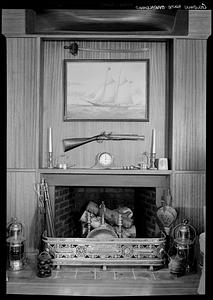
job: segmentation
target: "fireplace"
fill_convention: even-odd
[[[164,190],[169,188],[171,171],[130,170],[112,169],[105,170],[95,169],[75,169],[61,170],[55,169],[53,170],[46,170],[40,175],[46,180],[51,191],[55,214],[55,226],[57,229],[57,236],[52,237],[44,235],[43,239],[45,246],[53,255],[53,264],[59,267],[62,265],[88,265],[92,266],[99,265],[103,266],[112,265],[144,265],[152,268],[155,266],[162,266],[164,262],[163,255],[166,241],[166,237],[156,224],[156,218],[155,214],[156,208],[160,203],[160,198]],[[137,233],[135,238],[112,238],[105,240],[99,240],[95,238],[81,237],[81,228],[79,220],[86,206],[90,200],[99,205],[103,200],[105,205],[113,209],[118,206],[127,206],[133,211],[135,224]],[[63,212],[60,216],[60,209],[62,208]],[[67,216],[64,212],[68,211]]]
[[[55,189],[55,229],[56,237],[82,237],[82,229],[80,220],[88,204],[92,202],[98,205],[100,205],[103,200],[106,207],[111,210],[115,210],[119,207],[127,207],[133,212],[134,225],[136,229],[136,237],[139,238],[155,237],[159,235],[159,229],[156,220],[156,189],[152,187],[153,188],[116,187],[77,187],[57,186]]]

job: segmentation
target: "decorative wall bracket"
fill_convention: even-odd
[[[75,42],[72,43],[68,46],[64,46],[64,49],[69,49],[71,54],[75,56],[78,54],[78,44]]]

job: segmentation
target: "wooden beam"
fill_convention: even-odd
[[[211,10],[189,10],[189,16],[188,27],[189,25],[188,32],[189,32],[188,37],[193,38],[207,39],[211,34]]]
[[[122,176],[120,175],[88,174],[41,174],[47,181],[49,185],[60,186],[88,186],[123,187],[148,187],[165,188],[169,188],[169,176],[147,175],[139,175],[141,176],[133,175],[126,175]]]
[[[2,33],[8,36],[13,35],[27,36],[27,34],[35,34],[36,20],[36,12],[32,10],[28,9],[2,9]],[[211,34],[211,10],[203,9],[198,10],[188,9],[188,34],[181,34],[173,32],[166,34],[165,32],[161,33],[152,33],[152,38],[170,38],[179,37],[199,39],[207,39]],[[115,32],[108,34],[104,33],[100,35],[76,31],[75,30],[74,36],[81,38],[92,38],[92,36],[99,39],[100,37],[109,38],[113,37],[117,39],[122,38],[127,38],[132,39],[137,38],[150,38],[150,34],[146,31],[142,31],[138,32],[133,31],[127,34],[125,33],[119,34]],[[61,32],[57,31],[51,31],[49,36],[58,35],[65,36],[72,34],[72,32],[66,30]],[[182,22],[181,18],[176,21],[175,25],[183,23]],[[50,32],[45,32],[43,35],[47,36]]]

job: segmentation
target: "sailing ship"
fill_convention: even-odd
[[[125,77],[122,77],[122,72],[120,67],[118,79],[117,81],[113,78],[111,73],[111,69],[109,66],[106,71],[105,79],[103,83],[94,91],[87,95],[86,101],[94,106],[99,106],[103,107],[108,106],[130,106],[141,105],[141,96],[138,90],[133,89],[133,81],[129,80]]]

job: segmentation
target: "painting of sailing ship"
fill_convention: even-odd
[[[65,60],[65,93],[64,120],[117,120],[148,121],[148,76],[149,60],[121,60],[77,61]]]

